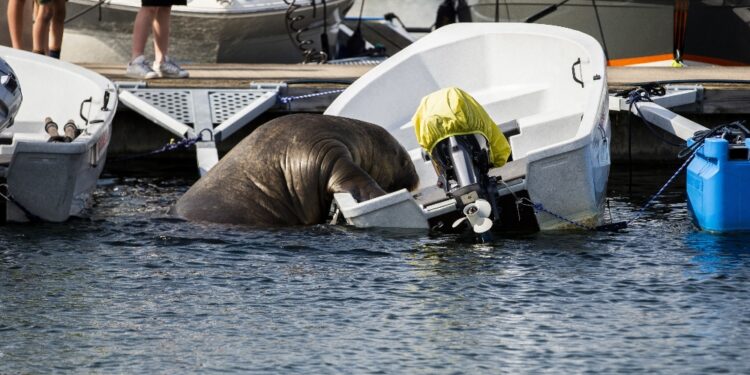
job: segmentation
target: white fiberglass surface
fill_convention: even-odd
[[[99,99],[103,96],[105,87],[100,86],[94,82],[83,77],[76,73],[68,71],[64,67],[49,65],[23,59],[12,58],[6,58],[17,74],[23,95],[23,101],[19,112],[16,118],[18,122],[37,122],[42,123],[45,117],[50,117],[61,126],[68,120],[73,119],[81,122],[79,113],[82,101],[91,97]]]
[[[380,125],[390,131],[410,152],[416,164],[419,164],[419,150],[410,120],[422,97],[441,88],[455,86],[465,90],[478,100],[498,124],[517,120],[521,133],[511,138],[515,158],[523,157],[539,150],[584,139],[594,129],[600,97],[606,81],[604,57],[600,47],[593,38],[582,33],[554,26],[515,24],[501,24],[456,24],[445,27],[423,38],[364,75],[334,101],[325,113],[360,119]]]
[[[415,45],[395,56],[360,79],[331,106],[327,113],[357,118],[378,124],[393,132],[409,122],[422,97],[440,88],[458,86],[473,95],[487,110],[497,123],[501,123],[563,108],[567,111],[584,112],[588,104],[595,107],[586,109],[595,113],[598,94],[593,96],[592,91],[596,92],[595,85],[583,88],[573,78],[574,69],[578,79],[593,75],[588,53],[579,43],[551,35],[512,33],[508,34],[496,33],[460,38],[453,34],[442,35],[453,38],[443,42],[437,37]],[[581,64],[573,66],[580,58]]]
[[[58,124],[60,131],[68,120],[74,120],[79,128],[83,125],[84,121],[80,116],[81,111],[90,120],[109,122],[113,115],[113,110],[117,100],[115,95],[111,93],[107,111],[102,111],[105,91],[111,84],[107,79],[75,65],[23,51],[15,50],[5,47],[0,47],[0,54],[13,68],[17,76],[24,97],[19,111],[15,118],[15,124],[6,130],[6,133],[13,133],[17,139],[34,139],[40,134],[45,140],[44,119],[49,117]],[[90,98],[91,102],[82,106],[82,102]]]

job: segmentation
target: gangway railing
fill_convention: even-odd
[[[208,88],[152,88],[141,82],[116,82],[121,103],[173,134],[183,139],[198,138],[196,144],[196,153],[199,172],[202,177],[218,162],[218,153],[216,143],[226,139],[275,105],[283,83],[254,83],[246,88],[218,89]]]
[[[642,88],[630,92],[627,99],[616,95],[610,97],[610,109],[630,111],[650,123],[686,141],[685,148],[677,155],[684,158],[682,165],[659,191],[663,191],[684,168],[687,172],[686,181],[686,191],[688,207],[696,224],[703,230],[717,232],[750,231],[750,200],[746,199],[747,192],[750,187],[750,132],[745,121],[737,121],[710,129],[677,114],[666,108],[695,103],[700,100],[702,90],[699,86],[684,88],[666,86],[663,95],[650,95]]]
[[[693,137],[697,131],[707,130],[707,128],[668,109],[684,105],[693,104],[703,99],[703,87],[699,85],[681,86],[666,85],[664,95],[658,96],[650,96],[648,101],[640,101],[632,105],[628,102],[629,98],[616,95],[609,95],[609,111],[629,111],[665,131],[685,140]]]

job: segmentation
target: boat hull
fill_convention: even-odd
[[[111,127],[117,105],[117,93],[113,84],[104,77],[72,64],[22,51],[0,47],[0,54],[15,70],[24,95],[24,100],[13,125],[0,133],[0,161],[7,186],[5,220],[21,222],[32,220],[60,222],[81,214],[90,202],[90,196],[103,169],[112,131]],[[45,118],[49,118],[56,122],[61,133],[65,123],[72,119],[81,132],[72,142],[48,142],[49,136],[45,131]]]
[[[530,199],[529,204],[540,205],[535,214],[539,230],[552,230],[576,227],[572,222],[591,227],[599,223],[603,211],[610,164],[609,147],[611,133],[609,120],[605,56],[599,44],[589,36],[577,31],[554,26],[504,23],[461,23],[444,27],[419,40],[373,69],[356,81],[330,105],[326,113],[368,121],[383,126],[409,151],[420,179],[420,189],[430,189],[437,182],[437,175],[430,162],[423,160],[411,119],[422,97],[441,88],[455,86],[463,89],[474,97],[502,129],[506,124],[515,123],[520,131],[509,138],[513,161],[493,172],[509,182],[520,179]],[[512,165],[524,170],[512,175],[503,169]],[[538,59],[538,50],[549,51],[549,59]]]
[[[743,65],[750,64],[750,11],[740,2],[717,2],[683,1],[688,9],[676,15],[675,6],[680,0],[604,0],[593,2],[589,0],[571,0],[555,11],[539,19],[536,23],[566,27],[581,31],[593,37],[605,48],[610,65],[616,66],[637,65],[671,65],[675,48],[682,48],[681,56],[688,64]],[[473,22],[494,22],[497,14],[500,22],[521,22],[549,6],[559,4],[559,0],[512,0],[498,3],[493,0],[467,0]],[[675,28],[675,17],[684,17],[686,28],[683,32]],[[685,42],[682,46],[675,46],[675,39]]]
[[[172,12],[169,54],[178,61],[194,63],[236,62],[255,63],[295,63],[303,61],[301,49],[290,40],[285,21],[285,11],[281,9],[265,11],[223,13],[219,12],[203,12],[180,10],[187,7],[174,7]],[[131,60],[132,26],[139,6],[119,4],[106,4],[101,7],[101,17],[97,9],[89,12],[67,24],[62,59],[73,62],[123,63]],[[312,7],[306,5],[293,14],[303,16],[300,26],[309,29],[302,34],[301,40],[310,40],[314,43],[310,47],[321,50],[321,37],[324,27],[321,9],[319,5],[314,18]],[[342,16],[353,0],[335,0],[329,2],[327,17],[328,40],[335,41]],[[96,3],[90,0],[70,0],[67,14],[76,14]],[[146,54],[153,57],[153,46],[148,42]]]

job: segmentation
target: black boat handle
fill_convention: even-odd
[[[579,57],[576,62],[575,61],[571,67],[572,76],[574,81],[580,84],[583,89],[584,85],[584,82],[576,76],[575,68],[577,64],[579,66],[579,70],[582,76],[581,60]]]
[[[110,92],[105,90],[103,100],[103,105],[101,109],[103,111],[109,111],[108,106],[109,101],[110,97]]]
[[[86,126],[90,123],[89,122],[88,118],[85,117],[83,113],[83,108],[85,103],[92,103],[93,99],[91,96],[90,98],[83,100],[80,106],[79,115],[85,122],[85,126]]]

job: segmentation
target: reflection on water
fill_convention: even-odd
[[[716,235],[696,231],[690,221],[680,186],[671,190],[623,234],[572,232],[508,236],[489,244],[466,244],[453,237],[437,237],[418,232],[368,231],[325,226],[264,230],[188,223],[166,217],[166,209],[189,187],[189,180],[156,178],[124,179],[102,179],[89,218],[62,224],[0,226],[0,374],[66,372],[89,373],[192,373],[196,372],[323,373],[539,373],[620,373],[670,373],[749,372],[750,363],[742,359],[750,347],[749,283],[750,234]],[[612,218],[617,221],[630,219],[672,171],[649,170],[638,176],[631,196],[620,182],[628,177],[614,169],[610,192]]]
[[[750,266],[750,235],[745,233],[737,234],[716,234],[696,231],[685,235],[685,244],[690,248],[695,250],[696,254],[692,259],[701,274],[715,276],[715,275],[730,274],[737,270],[739,271]]]

